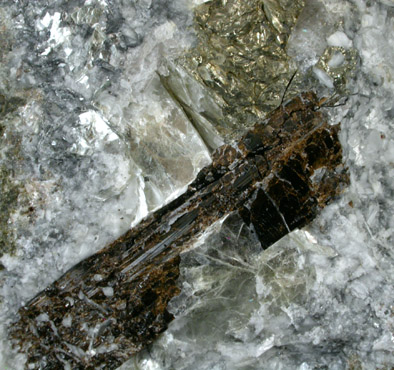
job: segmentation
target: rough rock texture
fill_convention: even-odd
[[[238,212],[244,221],[254,227],[263,247],[267,247],[295,228],[303,226],[315,217],[316,213],[338,194],[349,179],[342,163],[342,152],[337,134],[340,126],[328,126],[319,108],[319,103],[313,93],[304,93],[271,113],[265,121],[257,125],[242,138],[236,147],[224,145],[213,154],[213,163],[201,171],[185,193],[144,220],[139,225],[99,252],[76,265],[19,311],[20,319],[11,329],[11,335],[28,357],[26,367],[48,369],[69,365],[74,369],[91,368],[113,369],[140,350],[166,328],[173,316],[166,311],[169,300],[180,293],[175,281],[179,274],[179,255],[195,241],[207,227],[232,212]]]

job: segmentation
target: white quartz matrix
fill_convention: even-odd
[[[135,224],[148,213],[176,197],[210,159],[205,143],[160,83],[156,70],[166,73],[163,61],[175,58],[192,45],[192,7],[204,1],[178,0],[52,0],[3,0],[0,4],[0,94],[21,97],[25,102],[3,118],[4,130],[0,150],[0,165],[13,166],[12,181],[21,189],[9,222],[16,250],[1,257],[0,284],[0,369],[23,369],[24,358],[10,350],[6,328],[20,307],[77,262],[94,253]],[[306,0],[306,9],[313,2],[321,11],[302,18],[305,23],[296,27],[288,48],[301,71],[310,71],[321,94],[329,96],[335,93],[332,77],[315,65],[327,47],[339,48],[327,66],[335,68],[345,62],[342,53],[354,49],[358,55],[355,77],[348,81],[348,95],[334,106],[325,108],[331,123],[341,122],[340,138],[350,176],[350,185],[339,199],[328,207],[305,229],[295,231],[264,252],[245,225],[234,214],[213,225],[190,252],[182,254],[180,286],[183,292],[169,304],[176,317],[166,332],[151,346],[124,364],[121,369],[165,370],[300,369],[391,369],[394,365],[394,67],[394,2],[390,0]],[[63,325],[72,325],[72,318],[64,317]],[[104,293],[109,296],[115,293],[105,287]]]

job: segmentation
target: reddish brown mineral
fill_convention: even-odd
[[[72,369],[114,369],[157,337],[174,317],[167,311],[168,300],[180,293],[176,283],[179,273],[180,253],[191,245],[207,227],[232,212],[239,212],[246,224],[253,225],[264,249],[294,229],[304,226],[315,217],[318,211],[339,194],[349,180],[342,162],[342,152],[338,137],[339,126],[330,126],[325,122],[314,93],[306,93],[273,111],[265,121],[257,125],[233,147],[228,145],[219,148],[213,155],[213,163],[201,171],[185,193],[144,220],[137,226],[99,252],[79,263],[19,310],[20,319],[10,328],[11,336],[20,350],[28,355],[27,368],[58,369],[69,363]]]

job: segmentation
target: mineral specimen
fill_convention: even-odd
[[[28,355],[27,368],[57,368],[68,365],[75,369],[105,368],[114,369],[164,331],[173,317],[167,310],[168,302],[180,292],[176,282],[179,272],[180,253],[189,248],[208,226],[232,213],[238,213],[247,225],[252,225],[264,249],[295,228],[302,227],[315,217],[318,211],[334,198],[349,181],[342,160],[342,153],[337,134],[340,126],[329,126],[322,115],[317,98],[313,93],[305,93],[272,111],[265,121],[256,125],[235,146],[223,145],[213,153],[213,163],[201,171],[185,193],[144,220],[137,226],[99,252],[79,263],[18,311],[21,318],[9,329],[18,349]]]
[[[223,137],[239,138],[242,133],[280,104],[286,85],[297,68],[285,51],[290,33],[304,5],[304,0],[256,1],[227,1],[215,0],[206,2],[195,9],[195,28],[199,43],[176,62],[204,86],[208,87],[212,95],[223,110],[224,119],[214,124]]]

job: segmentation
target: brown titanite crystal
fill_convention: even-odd
[[[79,263],[19,310],[19,319],[10,329],[10,335],[20,351],[26,353],[28,358],[26,369],[58,369],[69,363],[72,369],[114,369],[157,337],[174,317],[167,311],[168,302],[180,292],[176,282],[179,272],[180,253],[190,247],[208,226],[233,212],[238,212],[247,225],[253,225],[264,249],[292,230],[305,225],[315,217],[318,211],[339,194],[348,181],[348,176],[342,162],[342,152],[338,137],[339,125],[331,126],[325,121],[314,93],[304,93],[273,111],[264,121],[256,125],[234,146],[226,145],[219,147],[213,154],[213,163],[201,171],[185,193],[144,220],[137,226],[99,252]]]

